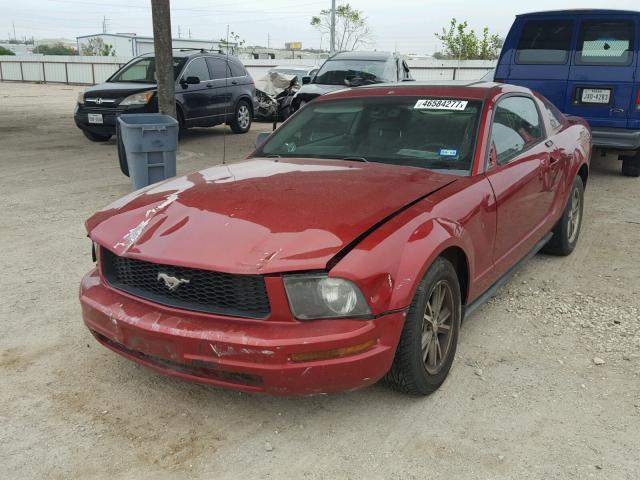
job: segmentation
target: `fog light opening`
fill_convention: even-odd
[[[338,358],[344,357],[361,353],[369,349],[377,343],[377,340],[372,339],[362,343],[346,347],[328,350],[312,352],[308,352],[292,353],[290,359],[292,361],[297,363]]]

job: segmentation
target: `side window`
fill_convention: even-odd
[[[492,128],[492,142],[495,147],[496,156],[498,164],[505,163],[539,141],[544,137],[542,123],[537,109],[533,100],[527,97],[508,97],[499,102],[495,112]]]
[[[542,99],[545,107],[545,112],[551,126],[554,131],[557,131],[562,125],[561,118],[561,114],[559,110],[550,102],[546,99]]]
[[[521,64],[565,64],[568,60],[571,43],[573,28],[573,21],[530,21],[525,24],[517,47],[515,59],[516,63]]]
[[[236,77],[241,77],[246,76],[246,72],[243,66],[240,64],[234,61],[230,60],[228,63],[229,65],[231,76]]]
[[[207,62],[212,73],[212,79],[224,79],[227,75],[227,71],[226,62],[222,59],[211,57],[207,57]]]
[[[576,63],[580,65],[627,65],[631,63],[633,56],[633,35],[634,23],[627,21],[586,21],[581,24],[576,55]]]
[[[187,67],[182,77],[196,76],[202,81],[206,81],[211,79],[207,65],[204,58],[200,57],[193,60]]]

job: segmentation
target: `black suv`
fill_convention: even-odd
[[[349,87],[353,87],[378,83],[391,83],[407,81],[413,81],[409,68],[402,56],[394,52],[362,52],[355,51],[337,53],[325,61],[314,77],[302,77],[303,85],[296,94],[292,102],[292,107],[294,111],[311,100],[326,93]]]
[[[249,132],[255,108],[255,88],[253,80],[239,60],[233,56],[202,50],[174,50],[173,57],[174,64],[177,112],[180,129],[197,126],[207,127],[227,123],[235,133]],[[133,59],[122,67],[104,83],[94,86],[79,94],[74,116],[76,124],[89,140],[98,142],[107,140],[116,133],[116,119],[120,113],[146,113],[158,111],[154,54],[146,54]]]

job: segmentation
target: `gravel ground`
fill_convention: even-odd
[[[588,187],[582,236],[575,252],[567,259],[538,255],[463,325],[457,357],[447,382],[429,398],[409,398],[377,385],[361,391],[325,397],[286,399],[245,394],[171,380],[127,361],[96,344],[81,322],[77,293],[79,278],[91,267],[90,248],[82,223],[90,214],[131,189],[117,169],[114,142],[90,144],[74,126],[71,116],[78,87],[0,83],[0,207],[0,293],[0,462],[3,478],[126,478],[397,479],[640,479],[640,268],[640,180],[621,177],[616,159],[594,156]],[[179,174],[218,163],[222,160],[223,127],[190,131],[180,146]],[[226,135],[227,158],[238,160],[250,151],[256,132],[269,130],[268,124],[257,124],[248,135]]]

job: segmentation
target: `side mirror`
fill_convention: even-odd
[[[261,146],[267,139],[270,135],[270,133],[268,132],[259,132],[256,138],[255,147],[257,148]]]
[[[303,76],[302,79],[302,84],[305,85],[310,83],[311,81],[311,77],[309,76]]]
[[[200,81],[199,77],[195,76],[188,76],[185,83],[188,84],[199,84],[200,82]]]

